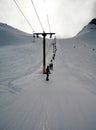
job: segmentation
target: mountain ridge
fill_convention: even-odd
[[[14,44],[27,43],[32,42],[32,34],[29,34],[22,31],[11,26],[4,23],[0,23],[0,45],[8,45],[12,44],[16,43]]]
[[[77,35],[77,36],[80,35],[84,34],[84,32],[87,33],[92,31],[96,31],[96,18],[93,19],[85,26],[84,27]]]

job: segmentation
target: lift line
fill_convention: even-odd
[[[35,36],[36,35],[38,39],[39,35],[42,35],[43,37],[43,69],[42,70],[43,74],[46,74],[46,36],[49,35],[50,35],[50,38],[53,37],[51,36],[56,34],[54,33],[48,33],[42,32],[44,33],[34,33],[33,35]]]

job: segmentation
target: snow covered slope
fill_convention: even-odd
[[[85,44],[89,44],[91,47],[93,47],[91,46],[96,47],[96,19],[93,19],[88,25],[84,27],[82,31],[76,36],[77,39],[81,41],[87,43]]]
[[[52,70],[47,83],[46,79],[46,75],[42,75],[42,43],[39,38],[35,43],[17,45],[4,46],[0,46],[0,130],[95,130],[96,128],[96,50],[93,50],[93,46],[95,49],[95,45],[96,37],[95,39],[96,32],[88,27],[75,37],[70,39],[58,39],[56,44],[57,48],[56,56],[53,62],[53,72]],[[47,55],[47,64],[49,64],[51,59],[53,55],[53,49],[51,45],[52,41],[48,40],[46,45]]]
[[[14,28],[6,24],[2,23],[0,23],[0,45],[5,45],[16,44],[32,42],[32,35],[30,35],[21,31]]]

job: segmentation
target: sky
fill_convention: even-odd
[[[71,37],[75,36],[83,27],[89,23],[92,18],[96,17],[96,0],[33,0],[35,7],[41,22],[42,26],[43,26],[43,31],[37,17],[31,2],[31,0],[16,0],[16,1],[24,14],[32,26],[35,32],[43,32],[44,29],[45,32],[50,32],[50,29],[51,29],[51,32],[56,33],[56,36],[60,38],[64,38]],[[30,27],[21,13],[14,2],[14,0],[0,0],[0,22],[6,23],[14,27],[29,33],[33,33],[33,31]],[[50,27],[49,29],[47,17],[49,19]]]

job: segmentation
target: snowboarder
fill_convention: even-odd
[[[49,75],[50,71],[49,66],[47,66],[46,71],[46,76],[47,74],[46,81],[50,80],[49,79]]]

